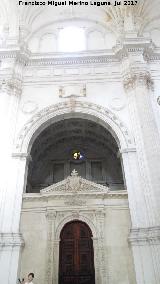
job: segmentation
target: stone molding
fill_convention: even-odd
[[[75,195],[74,193],[70,193],[66,194],[66,192],[62,192],[62,191],[59,193],[55,192],[51,194],[43,194],[45,195],[38,193],[24,193],[23,195],[23,199],[26,201],[33,202],[40,199],[43,201],[54,198],[54,199],[61,200],[65,199],[66,205],[70,205],[69,204],[66,203],[71,200],[70,204],[73,203],[72,205],[84,205],[84,203],[82,202],[86,201],[86,198],[96,198],[94,197],[105,199],[122,199],[127,198],[128,194],[126,190],[115,191],[111,191],[107,190],[109,191],[105,193],[102,191],[95,193],[93,191],[89,192],[88,190],[88,192],[80,193],[80,192],[78,193],[79,199],[80,200],[76,202],[79,203],[79,204],[74,203],[75,197]],[[77,199],[77,194],[76,197]]]
[[[14,247],[18,246],[19,247],[24,246],[24,240],[22,236],[22,234],[18,233],[0,233],[0,247]]]
[[[80,197],[76,195],[73,195],[70,199],[69,197],[67,202],[67,199],[64,203],[65,205],[74,206],[81,206],[86,205],[87,201],[86,201],[84,197],[84,199],[80,199]]]
[[[66,192],[66,193],[70,192],[76,194],[76,193],[87,192],[103,192],[107,193],[108,191],[108,187],[97,184],[93,182],[87,180],[78,176],[78,172],[77,172],[74,170],[73,170],[70,176],[69,176],[65,179],[64,180],[50,186],[41,190],[40,191],[41,194],[53,194],[58,191],[61,192]]]
[[[51,120],[55,120],[60,119],[60,114],[64,120],[64,117],[73,117],[72,106],[69,100],[61,103],[55,104],[45,108],[35,114],[23,127],[17,137],[16,142],[15,149],[15,153],[27,152],[30,141],[37,130],[38,131],[42,130],[46,127],[47,121],[49,124]],[[120,119],[120,118],[108,109],[90,102],[84,102],[75,100],[74,117],[76,117],[76,111],[79,115],[79,113],[85,114],[88,119],[92,117],[97,121],[101,122],[101,123],[105,128],[107,124],[107,129],[114,135],[112,136],[117,136],[118,144],[120,143],[121,148],[133,148],[134,143],[134,139],[125,125]]]
[[[0,59],[5,59],[9,58],[13,59],[16,58],[20,61],[18,62],[23,62],[25,65],[27,61],[28,61],[31,56],[31,52],[25,48],[17,46],[16,47],[10,48],[0,48]]]
[[[147,56],[147,60],[148,59],[155,53],[155,46],[152,41],[148,38],[138,37],[134,38],[125,38],[119,42],[117,44],[113,49],[114,51],[114,53],[119,60],[120,62],[123,58],[128,57],[129,52],[130,53],[133,54],[141,54]]]
[[[47,254],[46,273],[46,277],[47,283],[51,283],[53,280],[55,284],[58,284],[58,274],[59,252],[59,247],[60,235],[61,231],[65,224],[71,221],[78,220],[85,222],[91,229],[93,236],[94,257],[95,265],[95,273],[96,283],[102,284],[105,283],[106,271],[106,263],[104,251],[104,222],[105,214],[103,206],[102,208],[96,208],[96,210],[87,210],[83,211],[83,208],[80,212],[79,209],[70,209],[69,207],[67,211],[61,211],[53,212],[53,219],[48,219],[48,234],[47,249],[46,256]]]
[[[76,84],[72,85],[74,84],[64,85],[64,84],[60,86],[59,87],[59,98],[68,98],[73,99],[79,97],[86,97],[86,84],[82,84],[78,83],[80,84]],[[69,90],[66,89],[69,87]]]
[[[129,242],[133,245],[139,246],[156,244],[160,245],[160,227],[149,227],[147,228],[135,228],[131,229],[129,239],[128,237]]]
[[[26,159],[29,160],[27,159],[32,160],[32,158],[30,154],[24,153],[12,153],[12,157],[15,158],[22,159]]]
[[[96,219],[95,220],[96,209],[92,211],[91,209],[86,210],[75,208],[67,208],[67,210],[65,211],[58,211],[57,214],[56,224],[55,233],[55,239],[58,240],[60,239],[60,233],[65,224],[71,221],[76,220],[80,220],[86,223],[87,223],[91,230],[93,235],[93,237],[98,238],[99,235],[96,227],[94,223],[95,223]],[[100,212],[100,208],[97,208],[98,212]]]
[[[15,58],[19,57],[19,61],[20,60],[29,66],[41,66],[58,65],[56,66],[65,65],[93,64],[101,64],[120,61],[124,57],[125,57],[128,52],[133,53],[143,53],[147,56],[147,60],[160,60],[160,53],[158,48],[156,48],[149,38],[137,37],[136,38],[124,39],[115,46],[113,50],[103,51],[85,51],[74,55],[70,54],[61,54],[57,52],[55,53],[33,53],[28,50],[26,46],[23,49],[23,46],[17,46],[13,48],[5,47],[7,48],[0,48],[0,59],[11,58]]]
[[[32,58],[28,63],[27,65],[30,66],[51,66],[51,65],[55,66],[76,65],[97,64],[104,64],[118,62],[117,58],[112,54],[98,55],[83,55],[81,58],[80,56],[74,57],[53,57],[55,56],[48,58],[36,56],[32,57]]]

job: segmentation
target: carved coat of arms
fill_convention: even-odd
[[[66,186],[66,190],[68,190],[76,192],[80,190],[81,188],[81,184],[82,186],[80,179],[79,175],[78,177],[78,172],[75,170],[73,170],[71,174],[72,175],[68,177],[68,180]]]

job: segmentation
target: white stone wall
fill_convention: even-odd
[[[105,262],[104,265],[105,270],[104,281],[102,283],[99,277],[96,284],[106,283],[113,284],[119,283],[128,284],[136,284],[135,275],[131,248],[128,240],[131,224],[130,215],[128,205],[127,195],[120,194],[116,196],[108,196],[102,203],[102,199],[92,197],[89,201],[86,195],[87,200],[86,205],[76,206],[64,206],[65,199],[62,198],[58,200],[53,197],[49,197],[47,202],[38,194],[25,194],[23,201],[20,230],[23,235],[25,243],[25,246],[22,251],[20,276],[22,277],[28,273],[28,271],[33,271],[35,274],[35,282],[42,284],[47,281],[46,276],[48,267],[47,258],[46,258],[49,253],[47,245],[47,235],[48,231],[47,222],[48,219],[47,214],[48,211],[56,216],[52,216],[52,221],[55,217],[55,228],[52,227],[53,231],[53,243],[55,242],[56,234],[55,232],[60,225],[69,215],[71,220],[78,219],[83,220],[81,216],[85,216],[86,220],[89,220],[88,224],[90,227],[90,223],[94,223],[97,236],[95,236],[95,232],[93,230],[93,240],[99,237],[99,218],[104,218],[103,223],[103,232],[104,238],[102,242],[102,249],[104,253]],[[57,275],[58,271],[54,270],[54,266],[58,266],[58,256],[55,254],[53,262],[53,284],[56,284]],[[95,249],[95,271],[101,271],[103,268],[103,264],[100,260],[96,261],[96,247]],[[102,216],[98,217],[98,214],[102,214]]]
[[[160,220],[160,212],[159,208],[160,196],[159,190],[160,186],[159,164],[160,158],[160,128],[159,81],[160,75],[159,64],[160,60],[159,37],[159,18],[160,4],[159,0],[152,0],[140,1],[136,7],[117,7],[115,11],[111,6],[104,9],[96,7],[89,8],[79,7],[53,10],[49,8],[41,10],[23,6],[19,9],[16,1],[4,1],[0,1],[0,127],[0,171],[1,175],[0,186],[0,247],[1,251],[0,264],[0,279],[5,284],[11,284],[16,283],[20,250],[24,243],[23,238],[19,230],[20,216],[22,201],[22,192],[25,191],[28,162],[30,158],[30,151],[34,138],[49,124],[67,117],[82,117],[96,121],[108,129],[116,139],[119,147],[119,156],[121,157],[126,186],[128,193],[129,209],[131,217],[131,225],[130,243],[132,247],[137,284],[160,284],[160,278]],[[78,53],[58,53],[58,28],[63,28],[71,22],[80,27],[84,28],[86,37],[86,51]],[[116,255],[111,255],[115,268],[118,272],[118,265],[116,261]],[[111,268],[109,273],[107,277],[114,277]],[[48,227],[53,225],[49,218]]]

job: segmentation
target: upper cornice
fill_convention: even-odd
[[[15,59],[13,58],[17,59],[22,62],[26,64],[26,62],[30,59],[31,55],[31,53],[28,49],[24,48],[21,48],[17,46],[11,46],[9,47],[0,47],[0,60],[5,59]]]
[[[160,48],[156,48],[150,39],[142,38],[138,37],[140,38],[130,39],[125,39],[121,42],[117,42],[116,46],[111,50],[105,50],[87,51],[76,53],[62,53],[58,52],[54,53],[34,53],[30,52],[27,48],[18,47],[18,46],[11,47],[6,47],[0,48],[0,60],[7,59],[13,59],[13,58],[17,59],[25,64],[25,66],[63,66],[68,65],[66,66],[80,65],[103,64],[120,63],[122,59],[130,53],[137,54],[142,53],[146,61],[150,62],[155,61],[160,61]]]
[[[131,53],[134,54],[143,54],[146,59],[146,56],[148,60],[150,59],[151,55],[153,55],[155,52],[155,46],[151,40],[147,38],[139,37],[137,38],[127,38],[123,39],[123,41],[117,43],[117,44],[113,49],[114,53],[119,60],[122,60],[123,58],[129,56],[127,55]]]

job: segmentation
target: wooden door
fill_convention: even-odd
[[[62,230],[60,237],[59,272],[59,284],[95,284],[94,260],[93,247],[92,235],[91,231],[87,225],[83,222],[79,221],[72,221],[74,222],[67,223]]]

